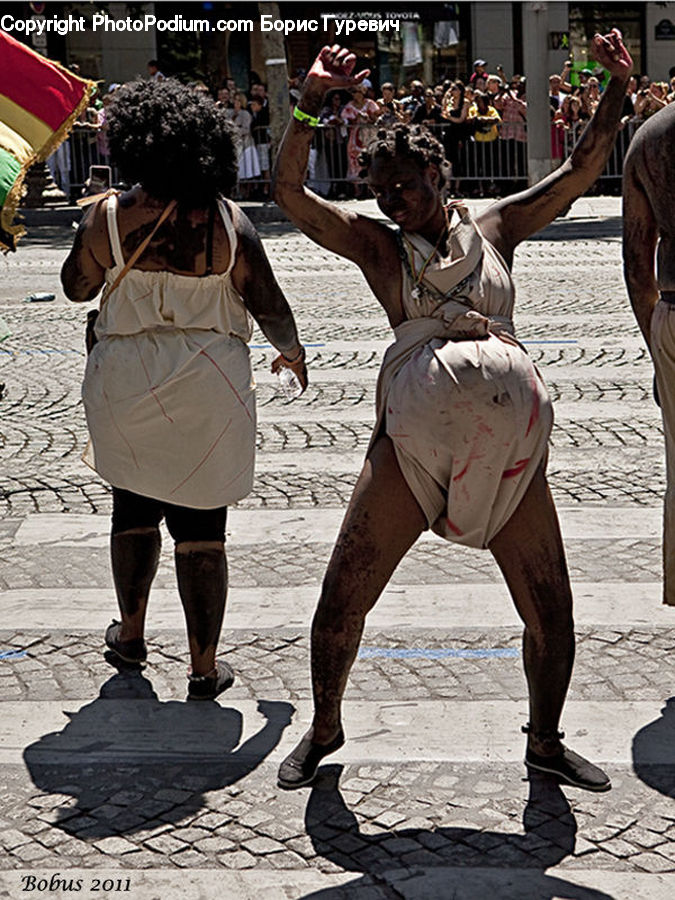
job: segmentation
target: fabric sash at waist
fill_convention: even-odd
[[[386,351],[378,380],[376,396],[377,424],[371,445],[379,432],[382,420],[386,397],[393,379],[402,366],[410,359],[418,347],[423,346],[434,338],[445,338],[451,340],[478,340],[493,334],[515,344],[513,324],[511,318],[500,316],[487,317],[456,300],[450,300],[436,308],[431,316],[421,317],[404,321],[394,329],[396,340]]]

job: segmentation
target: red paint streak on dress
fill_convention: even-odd
[[[471,462],[471,458],[469,458],[466,463],[462,470],[456,475],[452,477],[453,482],[460,481],[466,474],[469,468]]]
[[[446,516],[446,523],[448,527],[454,534],[458,536],[462,536],[463,532]]]
[[[224,428],[212,444],[200,461],[192,470],[171,492],[172,495],[181,488],[201,467],[207,460],[232,423],[231,417],[227,422]]]
[[[222,486],[223,489],[228,487],[246,472],[253,464],[252,459],[227,482]]]
[[[514,477],[522,473],[526,467],[530,460],[530,457],[517,461],[514,467],[505,470],[502,475],[502,479]]]
[[[148,383],[148,389],[159,407],[164,417],[172,424],[174,424],[174,420],[169,416],[165,409],[156,392],[156,390],[152,385],[151,379],[137,342],[134,335],[134,345],[136,349]]]
[[[536,373],[532,369],[530,377],[530,384],[533,394],[533,401],[532,408],[526,432],[526,436],[528,436],[532,428],[538,420],[540,412],[540,402],[537,387],[537,380]]]
[[[203,349],[199,352],[206,357],[223,377],[243,408],[250,421],[253,421],[250,413],[246,405],[230,380],[227,376],[210,355]]]

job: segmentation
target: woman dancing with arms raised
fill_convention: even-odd
[[[379,132],[364,154],[364,169],[380,209],[399,226],[399,231],[316,198],[303,184],[313,127],[326,90],[358,84],[368,73],[353,74],[355,55],[337,45],[323,48],[305,80],[303,94],[281,148],[276,170],[276,200],[298,227],[319,244],[358,264],[394,329],[396,340],[386,353],[377,388],[377,424],[327,570],[312,627],[312,674],[315,710],[311,729],[279,768],[279,785],[290,789],[311,783],[322,758],[342,746],[341,702],[350,668],[356,656],[366,617],[403,556],[427,527],[451,541],[489,549],[500,567],[524,625],[524,663],[528,683],[530,716],[526,757],[528,768],[553,773],[569,784],[599,792],[611,787],[607,774],[562,744],[559,722],[571,674],[574,655],[572,597],[557,516],[545,477],[546,447],[552,424],[551,402],[541,378],[523,348],[513,338],[512,312],[515,292],[510,273],[515,247],[567,209],[600,176],[613,145],[632,63],[617,31],[593,38],[595,57],[613,75],[594,118],[569,160],[536,186],[492,205],[474,221],[463,207],[443,205],[443,187],[447,173],[442,148],[424,129],[399,125]]]

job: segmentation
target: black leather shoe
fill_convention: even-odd
[[[528,748],[525,759],[525,764],[529,769],[539,772],[555,775],[563,782],[576,787],[595,792],[604,792],[611,789],[611,781],[605,772],[572,750],[561,744],[561,750],[553,756],[545,756],[536,754]]]
[[[227,663],[217,660],[214,673],[204,676],[188,675],[188,700],[210,700],[214,699],[233,684],[235,677],[232,669]]]
[[[147,658],[147,648],[144,640],[139,638],[125,641],[119,639],[119,635],[121,628],[121,624],[118,620],[113,620],[106,630],[104,639],[107,648],[124,662],[130,664],[140,664],[145,662]]]
[[[312,782],[316,776],[318,767],[324,757],[337,750],[343,745],[345,740],[343,732],[341,728],[337,736],[327,745],[318,744],[306,735],[281,764],[278,773],[278,786],[283,789],[290,790],[306,786]]]

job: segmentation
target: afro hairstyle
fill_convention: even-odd
[[[217,194],[230,195],[237,182],[237,151],[235,130],[224,110],[216,105],[212,99],[183,85],[173,78],[159,81],[135,81],[127,84],[117,90],[107,112],[106,126],[111,159],[118,167],[124,179],[139,184],[152,196],[162,200],[174,199],[193,208],[207,207]]]

